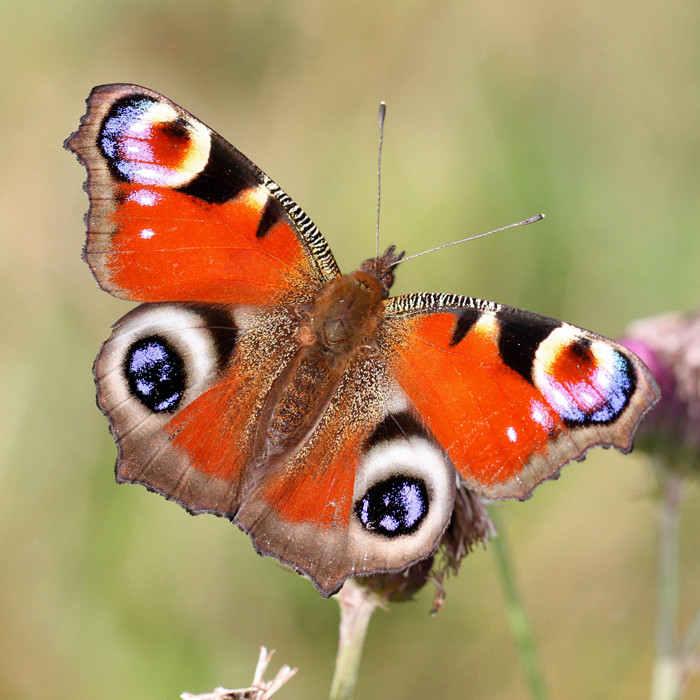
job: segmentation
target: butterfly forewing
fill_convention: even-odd
[[[471,489],[490,498],[527,498],[538,483],[555,476],[566,462],[580,458],[594,445],[613,446],[625,452],[631,449],[633,432],[646,411],[658,400],[658,388],[646,366],[631,352],[608,339],[559,321],[511,307],[454,295],[419,294],[391,299],[386,304],[387,321],[382,343],[395,376],[449,455],[453,463]]]
[[[65,143],[88,168],[87,190],[91,196],[85,257],[102,288],[116,296],[139,301],[185,301],[271,305],[294,298],[310,298],[325,282],[340,274],[326,241],[305,213],[266,175],[234,147],[186,111],[155,92],[133,85],[109,85],[95,88],[88,99],[88,110],[78,131]]]

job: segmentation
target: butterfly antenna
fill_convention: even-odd
[[[545,214],[539,214],[522,221],[512,224],[484,233],[438,246],[420,253],[405,257],[400,261],[403,262],[447,247],[478,239],[510,228],[531,224],[539,221],[545,218]]]
[[[386,111],[386,105],[384,101],[381,101],[379,108],[379,136],[378,159],[378,186],[377,209],[376,232],[376,244],[375,257],[379,258],[379,232],[380,212],[381,190],[381,163],[383,140],[383,134]]]

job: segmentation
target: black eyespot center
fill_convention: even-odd
[[[429,507],[429,496],[425,481],[415,477],[402,475],[393,475],[371,486],[364,495],[356,502],[353,510],[365,529],[391,539],[399,536],[412,534],[418,530],[428,513]]]
[[[125,357],[124,370],[131,392],[146,408],[155,413],[172,412],[176,410],[182,399],[186,386],[186,375],[183,359],[168,341],[159,336],[149,336],[133,343]]]
[[[189,126],[185,120],[179,117],[174,121],[166,122],[159,126],[163,133],[174,139],[185,141],[190,141],[190,133]]]

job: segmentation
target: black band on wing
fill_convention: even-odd
[[[561,322],[550,318],[538,317],[536,323],[531,322],[527,323],[514,320],[512,316],[497,312],[496,317],[500,326],[499,352],[505,364],[523,377],[528,383],[533,383],[532,371],[536,352],[541,342],[547,338],[553,330],[561,326]]]
[[[204,327],[213,337],[217,354],[219,371],[224,369],[235,349],[239,334],[239,330],[235,325],[230,313],[224,308],[214,305],[209,306],[193,305],[192,307],[205,321]]]
[[[452,337],[449,343],[450,347],[454,347],[462,341],[474,325],[482,315],[482,311],[471,308],[465,308],[455,313],[457,320],[453,332]]]
[[[264,207],[263,212],[256,231],[256,238],[264,238],[271,228],[281,220],[284,216],[284,211],[282,205],[274,197],[269,197]]]
[[[376,428],[370,437],[366,440],[365,449],[367,450],[380,443],[402,438],[407,439],[413,436],[426,437],[427,431],[420,423],[417,419],[407,412],[400,412],[398,413],[389,413],[384,419]]]
[[[178,188],[179,191],[211,204],[222,204],[233,199],[243,191],[254,186],[258,182],[251,173],[238,166],[241,157],[237,150],[217,134],[212,133],[209,158],[205,167],[192,181],[182,187]]]

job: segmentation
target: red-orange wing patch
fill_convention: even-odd
[[[633,432],[642,416],[658,399],[658,389],[647,368],[633,353],[613,342],[582,329],[518,309],[453,295],[420,294],[390,299],[386,305],[387,320],[381,342],[396,378],[470,487],[484,496],[526,498],[537,484],[556,475],[566,462],[580,458],[594,445],[614,446],[624,451],[631,449]]]
[[[272,305],[284,299],[308,297],[339,271],[325,240],[306,214],[266,175],[234,147],[186,111],[155,92],[134,85],[109,85],[95,88],[88,99],[88,109],[77,132],[65,143],[88,169],[87,189],[90,199],[85,257],[101,287],[118,297],[140,301],[188,301]]]

